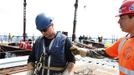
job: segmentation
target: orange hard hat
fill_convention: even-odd
[[[134,15],[134,0],[125,0],[122,4],[119,10],[119,15],[116,16],[126,15],[131,14],[129,15]]]

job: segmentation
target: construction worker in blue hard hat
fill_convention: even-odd
[[[37,15],[36,20],[35,18],[36,28],[43,34],[39,38],[38,37],[33,45],[32,53],[30,55],[28,59],[28,70],[27,75],[71,75],[73,74],[73,70],[75,61],[75,58],[73,54],[70,49],[72,46],[72,44],[70,40],[65,35],[60,32],[55,32],[53,25],[54,25],[51,18],[46,16],[46,15],[42,13],[42,14]]]

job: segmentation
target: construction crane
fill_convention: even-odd
[[[23,41],[26,41],[26,4],[27,6],[26,0],[24,0],[23,6],[24,4],[23,13]]]
[[[76,37],[76,33],[75,35],[76,31],[76,24],[77,20],[76,22],[77,17],[77,13],[78,5],[78,0],[76,0],[76,1],[74,5],[75,8],[74,15],[73,28],[72,41],[75,41]]]

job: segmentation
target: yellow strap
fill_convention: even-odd
[[[64,70],[64,68],[58,67],[45,67],[47,66],[43,67],[44,69],[55,70],[56,71],[60,71]]]

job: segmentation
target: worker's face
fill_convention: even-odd
[[[122,31],[130,33],[133,33],[134,31],[134,17],[131,17],[131,18],[127,15],[123,15],[121,16],[120,17],[120,18],[118,22],[120,25],[120,29],[121,27]]]
[[[54,29],[52,24],[46,31],[41,31],[41,32],[43,35],[44,36],[49,39],[50,39],[54,38],[55,34]]]

